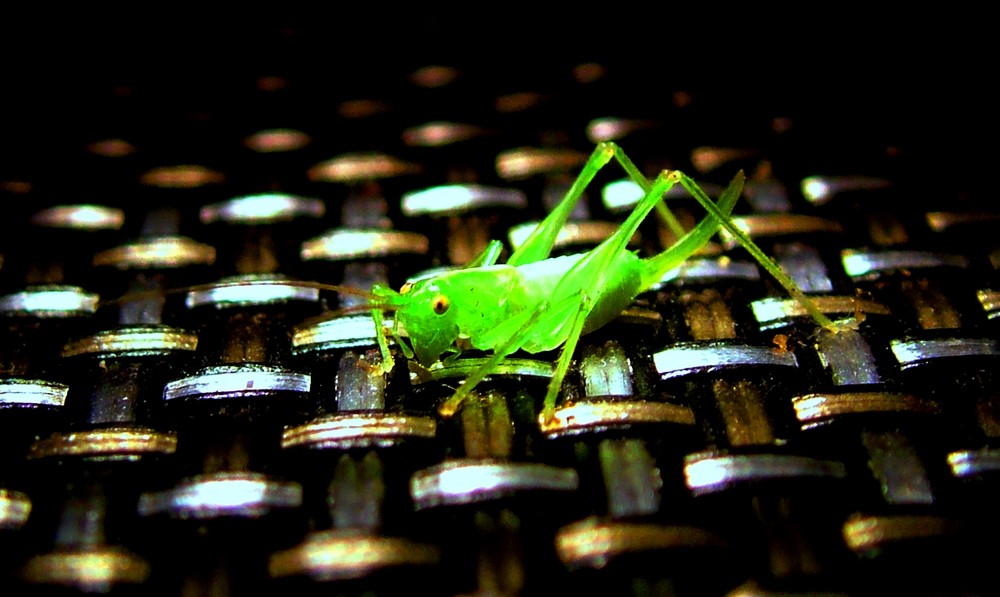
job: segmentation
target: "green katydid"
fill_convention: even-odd
[[[791,279],[733,223],[730,215],[742,190],[744,178],[740,171],[714,204],[691,178],[678,171],[662,171],[651,184],[617,145],[604,142],[597,147],[563,200],[512,254],[506,264],[498,265],[501,244],[494,240],[481,255],[465,267],[407,284],[398,292],[378,284],[372,291],[377,337],[387,369],[393,366],[382,324],[384,311],[394,311],[394,326],[389,330],[405,355],[427,368],[445,355],[461,352],[460,344],[494,352],[438,409],[442,417],[454,414],[482,380],[495,371],[504,359],[518,350],[536,353],[563,347],[543,402],[542,418],[549,421],[580,336],[615,319],[641,293],[649,289],[698,250],[723,226],[825,327],[835,330],[835,325],[818,310]],[[646,194],[616,232],[587,253],[549,258],[557,235],[592,178],[614,158]],[[709,212],[707,216],[669,248],[655,256],[641,259],[626,246],[644,219],[655,207],[675,230],[679,228],[661,199],[678,182]],[[411,346],[399,337],[398,326],[403,326]]]

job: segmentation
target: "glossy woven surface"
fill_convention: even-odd
[[[761,47],[730,48],[734,66],[716,71],[707,56],[663,60],[643,41],[633,62],[539,22],[519,33],[565,44],[536,56],[516,43],[516,29],[483,31],[458,20],[366,21],[339,35],[299,18],[217,30],[178,19],[169,26],[121,32],[106,24],[68,34],[62,65],[28,59],[13,71],[0,170],[3,263],[0,272],[0,584],[10,594],[93,592],[178,595],[315,594],[537,594],[554,591],[649,595],[863,594],[885,592],[990,594],[1000,455],[1000,408],[994,371],[999,358],[997,213],[979,152],[967,142],[992,122],[971,82],[921,84],[922,55],[899,61],[877,41],[856,46],[846,62],[818,53],[809,72],[796,70],[772,35]],[[464,264],[495,238],[509,250],[560,199],[597,142],[619,143],[647,176],[672,167],[694,176],[714,198],[740,168],[749,178],[735,221],[832,317],[853,325],[837,334],[822,330],[732,239],[724,234],[607,326],[581,338],[553,420],[538,417],[557,353],[519,354],[500,365],[453,417],[436,409],[483,360],[471,352],[441,368],[412,367],[395,347],[396,368],[385,374],[364,298],[328,287],[399,286],[432,268]],[[585,251],[617,229],[637,197],[614,163],[591,184],[555,251]],[[630,247],[649,256],[674,239],[652,216]],[[703,217],[697,203],[680,195],[671,202],[685,227]],[[401,42],[385,57],[365,50],[382,35]],[[22,50],[49,37],[31,27],[12,44]]]

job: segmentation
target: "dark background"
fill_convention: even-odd
[[[330,13],[206,13],[202,8],[154,7],[151,13],[77,10],[7,14],[3,20],[0,128],[0,153],[5,171],[14,163],[33,162],[108,120],[117,118],[114,91],[127,88],[146,112],[135,114],[136,121],[187,105],[233,116],[245,108],[230,95],[262,72],[312,79],[315,87],[302,97],[305,110],[351,95],[352,91],[394,85],[415,68],[434,63],[468,66],[497,77],[545,79],[546,73],[568,64],[592,60],[616,66],[637,106],[652,106],[673,89],[696,89],[702,96],[737,111],[767,109],[790,114],[808,125],[811,136],[849,147],[851,136],[866,136],[913,148],[931,180],[941,179],[942,171],[964,178],[977,177],[992,166],[997,126],[991,88],[996,69],[989,20],[979,14],[877,15],[842,6],[821,15],[756,8],[733,14],[717,7],[665,7],[653,12],[620,13],[607,6],[602,13],[545,16],[513,6],[498,7],[484,19],[469,14],[432,15],[412,9],[403,14],[377,6],[347,8],[336,4]]]

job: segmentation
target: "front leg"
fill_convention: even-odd
[[[382,369],[384,373],[390,373],[394,367],[395,363],[389,348],[385,332],[383,311],[379,308],[372,308],[371,312],[373,320],[376,335],[376,339],[382,358]]]

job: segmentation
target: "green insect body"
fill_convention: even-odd
[[[535,322],[519,342],[518,348],[533,353],[551,350],[564,344],[570,329],[568,324],[585,291],[568,276],[586,255],[582,254],[549,259],[516,267],[508,264],[454,271],[413,286],[403,297],[406,304],[396,311],[397,318],[409,334],[415,356],[422,363],[433,363],[461,339],[475,349],[495,350],[528,325],[535,313],[553,325],[542,326]],[[621,313],[623,303],[627,305],[641,288],[640,260],[631,253],[624,253],[614,258],[610,269],[615,273],[591,300],[592,304],[585,317],[583,333],[596,329]]]
[[[519,350],[535,353],[563,347],[544,400],[542,419],[551,420],[556,400],[580,336],[612,321],[642,293],[650,288],[704,245],[724,225],[745,244],[753,244],[732,225],[730,215],[744,183],[742,172],[736,176],[715,205],[689,177],[677,171],[664,171],[651,184],[614,143],[600,144],[563,200],[503,265],[497,265],[501,245],[495,240],[472,264],[406,285],[400,292],[379,285],[373,289],[377,336],[388,368],[393,365],[381,324],[383,311],[393,311],[395,324],[390,331],[405,354],[427,368],[444,356],[459,353],[465,346],[494,352],[438,409],[443,416],[453,415],[478,384],[498,367],[504,358]],[[614,157],[646,193],[616,233],[585,254],[549,258],[556,237],[590,180]],[[680,182],[710,214],[661,254],[641,259],[626,246],[641,223],[653,209],[667,210],[661,199],[670,187]],[[779,269],[758,249],[752,252],[770,272]],[[403,326],[411,346],[398,337],[397,328]],[[676,225],[676,220],[666,211],[665,218]]]

